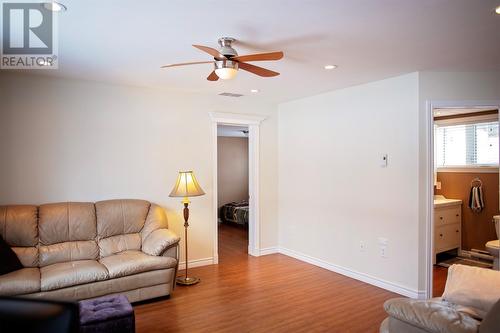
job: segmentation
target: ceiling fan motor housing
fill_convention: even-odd
[[[236,61],[226,60],[219,60],[214,62],[214,66],[215,70],[225,68],[232,68],[237,70],[238,68],[238,64]]]
[[[218,44],[219,42],[220,47],[218,50],[221,54],[228,58],[230,58],[238,55],[236,51],[231,45],[231,44],[237,40],[231,37],[223,37],[218,39]]]

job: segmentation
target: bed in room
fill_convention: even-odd
[[[240,225],[248,225],[249,215],[249,208],[248,201],[243,201],[241,202],[233,202],[225,204],[220,208],[220,217],[223,223],[232,223]]]

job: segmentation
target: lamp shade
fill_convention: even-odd
[[[182,197],[186,198],[187,197],[200,196],[205,194],[201,187],[198,183],[194,175],[193,171],[180,171],[175,185],[171,192],[169,196],[172,197]]]

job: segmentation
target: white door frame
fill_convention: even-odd
[[[425,266],[426,272],[426,287],[425,294],[427,298],[432,298],[433,286],[433,251],[434,241],[433,237],[434,221],[434,173],[434,123],[433,110],[436,108],[485,108],[500,109],[500,100],[452,100],[431,100],[426,102],[426,118],[427,141],[426,145],[427,159],[426,177],[427,181],[426,196],[427,207],[426,218],[425,246],[426,256]]]
[[[214,112],[210,112],[212,131],[212,147],[213,196],[213,214],[212,219],[213,241],[213,259],[216,265],[218,262],[218,204],[217,173],[218,169],[217,162],[217,125],[231,125],[248,126],[249,162],[249,238],[248,253],[253,256],[260,256],[260,198],[259,194],[260,188],[260,172],[259,167],[260,135],[259,137],[260,123],[267,117],[259,115],[249,115],[232,113]]]

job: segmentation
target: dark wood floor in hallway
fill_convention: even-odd
[[[251,257],[246,254],[247,244],[247,231],[241,228],[223,225],[219,230],[219,265],[200,267],[189,271],[202,279],[196,286],[185,287],[177,286],[171,298],[156,300],[135,306],[137,333],[162,332],[343,332],[378,332],[379,325],[386,315],[382,307],[384,301],[397,295],[378,288],[280,254],[275,254],[259,257]]]

